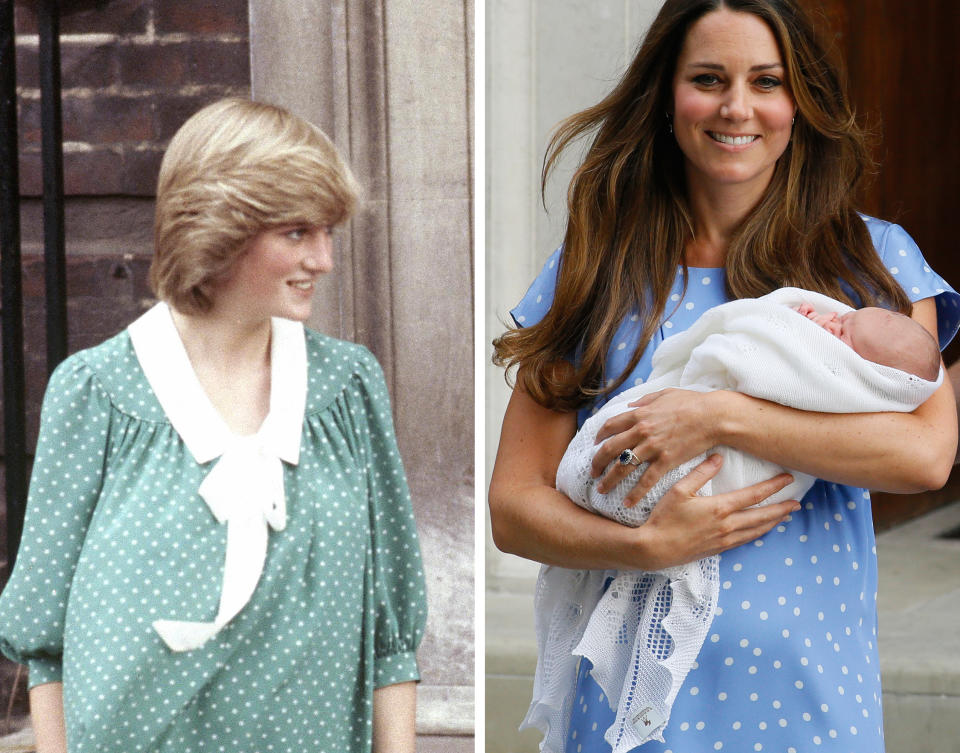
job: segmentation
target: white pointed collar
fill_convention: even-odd
[[[137,357],[149,383],[165,413],[198,464],[204,464],[220,456],[234,443],[243,439],[230,430],[205,393],[194,371],[166,303],[160,302],[127,327]],[[256,436],[263,447],[289,464],[296,465],[299,460],[300,440],[307,392],[307,355],[302,323],[273,317],[271,340],[271,387],[269,412]]]

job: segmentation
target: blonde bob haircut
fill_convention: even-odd
[[[254,236],[267,228],[290,225],[335,226],[349,219],[356,208],[359,192],[354,177],[333,144],[320,129],[278,106],[230,97],[208,105],[188,119],[173,138],[161,163],[156,200],[155,247],[149,278],[154,293],[182,313],[195,314],[209,311],[212,305],[210,283],[226,275]]]

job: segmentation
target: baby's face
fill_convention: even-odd
[[[819,313],[809,307],[798,309],[829,333],[835,336],[859,354],[863,355],[863,350],[874,337],[885,328],[884,326],[892,315],[891,312],[876,308],[867,308],[859,310],[853,310],[841,315],[835,312]]]
[[[857,347],[855,343],[859,325],[863,323],[863,318],[858,316],[861,312],[857,310],[853,310],[842,315],[833,314],[839,331],[833,333],[841,340],[857,352]]]
[[[871,360],[878,360],[873,355],[884,338],[901,336],[904,316],[885,309],[874,307],[868,307],[851,311],[837,317],[839,332],[837,336],[857,353]]]
[[[859,355],[867,360],[914,374],[929,381],[936,379],[939,368],[939,354],[936,342],[922,326],[905,315],[875,307],[868,307],[839,315],[833,312],[820,314],[809,304],[801,304],[796,310],[843,342]]]
[[[822,314],[816,313],[809,317],[827,331],[837,337],[859,354],[863,348],[865,339],[868,334],[872,337],[876,336],[877,332],[882,330],[891,313],[877,308],[868,308],[859,310],[853,310],[841,315],[834,312]]]

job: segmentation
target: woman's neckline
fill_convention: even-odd
[[[272,366],[273,342],[273,331],[272,320],[267,319],[265,323],[265,342],[253,342],[252,347],[247,347],[244,356],[265,361],[257,367],[267,373],[257,378],[265,378],[267,382],[263,398],[266,402],[266,409],[258,420],[248,422],[238,421],[238,416],[225,414],[215,395],[201,377],[200,365],[195,360],[196,355],[220,350],[217,346],[222,341],[228,341],[227,334],[234,334],[214,320],[211,326],[199,326],[202,320],[182,314],[167,303],[167,309],[176,337],[178,360],[211,409],[220,419],[229,435],[238,440],[258,437],[269,414],[274,395]],[[241,338],[235,337],[236,342],[244,342]],[[260,340],[255,334],[250,340]],[[206,369],[210,364],[202,364]]]
[[[189,360],[166,304],[160,302],[127,327],[134,349],[148,383],[170,422],[199,463],[204,463],[218,456],[232,443],[242,439],[256,438],[278,449],[277,455],[294,463],[299,456],[300,433],[306,404],[307,380],[307,357],[303,326],[298,322],[275,318],[271,322],[271,377],[269,409],[257,432],[240,434],[232,431],[202,388]]]

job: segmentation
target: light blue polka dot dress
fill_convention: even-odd
[[[720,605],[697,661],[677,697],[663,743],[651,739],[636,749],[645,753],[704,753],[723,750],[738,753],[884,753],[881,689],[877,651],[877,565],[869,493],[863,489],[818,481],[802,501],[804,508],[765,536],[720,556]],[[927,265],[915,243],[900,226],[870,218],[864,218],[879,255],[912,301],[935,296],[941,349],[949,343],[960,325],[960,295]],[[618,391],[642,382],[651,370],[651,354],[664,338],[688,328],[704,310],[727,301],[723,269],[691,268],[686,292],[679,270],[664,319],[641,360]],[[615,718],[585,659],[578,674],[570,727],[566,734],[566,753],[610,753],[603,735]],[[552,302],[560,250],[551,256],[512,316],[519,325],[536,323],[543,317]],[[621,374],[631,356],[641,325],[637,315],[622,323],[608,354],[608,373]],[[578,416],[581,425],[591,410],[585,409]]]
[[[379,365],[365,348],[306,331],[308,383],[298,466],[283,464],[286,528],[270,531],[267,556],[256,590],[238,615],[200,649],[173,653],[150,625],[159,618],[210,620],[217,612],[224,572],[226,525],[216,522],[197,490],[214,463],[195,463],[151,389],[126,331],[101,345],[70,357],[53,373],[45,399],[23,537],[14,573],[0,600],[0,647],[11,659],[29,665],[30,686],[63,680],[69,753],[146,753],[331,751],[365,753],[371,749],[373,689],[419,678],[414,652],[425,629],[426,601],[418,542],[406,482],[394,435],[388,395]]]

